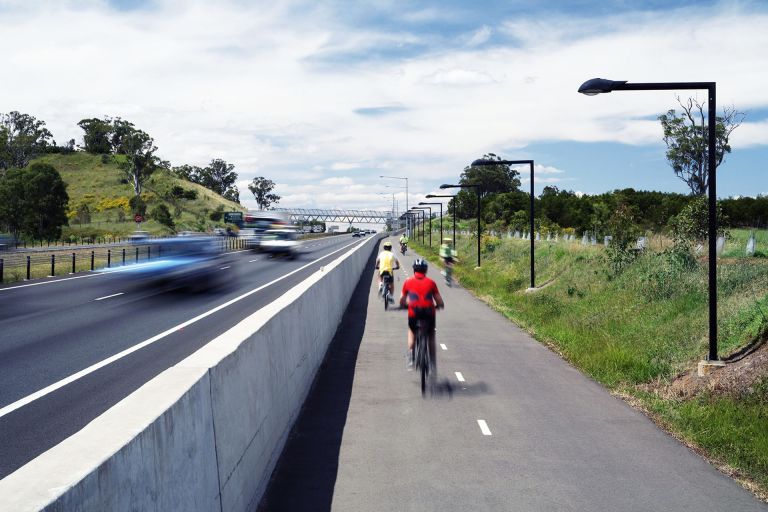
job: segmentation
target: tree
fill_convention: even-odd
[[[273,181],[263,177],[255,177],[252,182],[252,183],[247,186],[254,196],[254,197],[260,210],[268,209],[272,204],[276,204],[282,198],[271,191],[276,187]]]
[[[154,140],[146,133],[140,130],[133,129],[131,124],[131,129],[121,134],[120,139],[119,153],[126,155],[125,161],[120,162],[119,166],[126,178],[133,187],[136,197],[140,196],[144,184],[154,171],[159,167],[160,161],[155,155],[157,148],[154,144]]]
[[[203,171],[201,167],[185,164],[180,166],[172,168],[172,172],[178,177],[186,180],[191,182],[200,184],[201,182]]]
[[[14,168],[9,170],[4,178],[0,180],[0,224],[4,225],[16,238],[21,232],[35,239],[58,239],[61,234],[61,226],[68,224],[66,211],[69,198],[66,190],[66,186],[60,175],[52,165],[41,163],[35,163],[25,168]]]
[[[30,160],[38,154],[44,153],[52,138],[52,134],[45,127],[45,122],[37,119],[33,116],[15,111],[5,114],[0,114],[0,176],[4,175],[6,170],[12,167],[22,168],[27,166]]]
[[[85,119],[78,122],[78,126],[84,130],[83,141],[83,148],[86,152],[94,154],[108,154],[112,152],[112,147],[111,138],[113,127],[111,120],[108,117],[103,120],[95,118]]]
[[[490,195],[494,194],[518,191],[520,186],[519,172],[506,164],[483,166],[469,166],[464,169],[459,180],[460,185],[478,185],[477,189],[473,188],[462,189],[456,194],[457,215],[462,218],[470,218],[476,215],[477,202],[476,195],[476,190],[480,192],[481,201],[486,199]],[[492,153],[488,153],[482,158],[500,161],[500,157]]]
[[[234,171],[234,164],[228,164],[224,159],[213,159],[209,165],[202,169],[199,183],[209,189],[220,195],[226,199],[239,203],[239,191],[235,185],[238,175]]]
[[[150,215],[152,218],[161,224],[172,229],[175,229],[175,225],[173,219],[169,210],[166,205],[162,203],[154,207]]]
[[[708,153],[708,124],[703,103],[691,98],[684,102],[678,97],[682,112],[678,115],[674,108],[659,117],[664,133],[663,139],[667,147],[666,156],[676,175],[688,185],[693,195],[705,195],[709,184]],[[732,133],[741,123],[747,114],[738,111],[733,107],[723,109],[723,116],[716,116],[716,157],[716,168],[722,163],[726,154],[731,152],[729,140]]]

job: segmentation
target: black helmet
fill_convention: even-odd
[[[413,268],[414,272],[419,272],[425,274],[426,274],[428,266],[426,260],[419,258],[418,258],[414,260],[413,264]]]
[[[384,241],[383,248],[386,249],[391,249],[392,247],[392,245],[390,241],[386,241],[385,243]]]

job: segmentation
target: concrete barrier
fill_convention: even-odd
[[[88,424],[85,428],[0,481],[1,510],[49,510],[118,511],[141,510],[230,511],[253,510],[259,502],[291,428],[296,419],[360,276],[375,247],[374,236],[343,254],[271,304],[259,310],[175,366],[168,369]]]

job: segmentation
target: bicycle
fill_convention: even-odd
[[[426,396],[426,384],[429,379],[434,377],[435,368],[433,366],[431,351],[429,348],[429,334],[427,331],[427,324],[425,319],[417,319],[417,325],[416,338],[413,350],[413,359],[415,368],[419,371],[420,375],[422,397]]]
[[[407,244],[400,243],[401,254],[404,255],[405,255],[407,250]]]
[[[385,311],[388,309],[391,297],[390,284],[394,277],[386,273],[382,278],[382,283],[383,289],[381,294],[383,298],[384,302],[384,307]]]

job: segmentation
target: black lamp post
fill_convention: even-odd
[[[410,211],[411,211],[415,214],[417,213],[421,214],[421,218],[422,244],[426,243],[425,242],[425,238],[424,227],[426,213],[424,210],[416,208],[417,207],[412,207]]]
[[[430,248],[432,245],[432,232],[431,225],[432,215],[432,211],[431,207],[423,206],[417,206],[413,208],[416,209],[421,209],[423,212],[424,208],[429,210],[429,242]]]
[[[443,219],[442,221],[443,213],[442,208],[443,204],[439,202],[420,202],[419,205],[439,205],[440,209],[440,241],[442,244],[443,234]]]
[[[717,332],[717,272],[716,263],[717,255],[716,180],[716,82],[675,82],[653,83],[632,83],[595,78],[587,81],[579,87],[578,92],[587,95],[593,95],[625,90],[633,91],[644,90],[687,90],[691,89],[708,90],[708,214],[708,248],[709,260],[708,264],[709,302],[709,351],[708,360],[712,362],[718,361]]]
[[[472,162],[471,166],[515,165],[528,164],[530,167],[530,274],[531,278],[530,287],[535,289],[535,260],[534,256],[535,252],[534,245],[534,171],[534,160],[503,160],[479,159]]]
[[[453,235],[454,249],[456,245],[456,202],[454,199],[453,206]],[[428,198],[456,198],[452,195],[438,195],[430,194],[425,197]],[[441,234],[442,232],[442,224],[441,226]],[[442,215],[442,208],[441,210],[441,217]]]
[[[477,266],[480,267],[481,265],[481,253],[480,255],[481,247],[481,207],[480,186],[475,184],[471,185],[460,185],[442,184],[439,189],[458,188],[475,188],[476,193],[477,197],[477,225],[478,229],[477,252]]]

